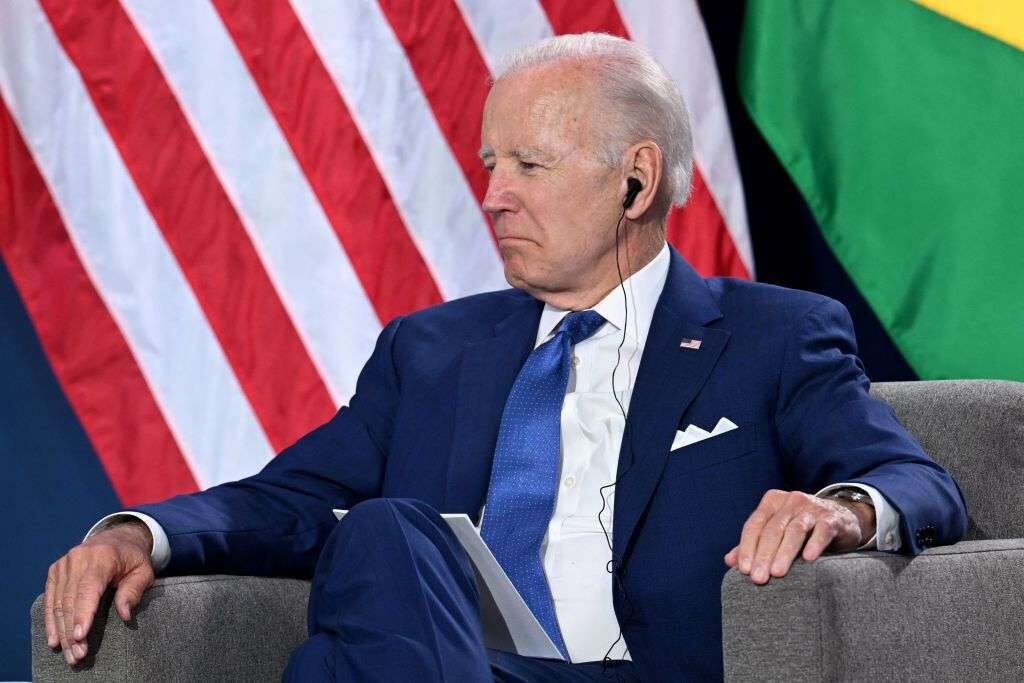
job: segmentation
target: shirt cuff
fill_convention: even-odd
[[[118,523],[126,521],[126,518],[135,518],[145,523],[153,538],[153,545],[150,555],[151,561],[155,574],[159,574],[170,562],[170,551],[169,540],[161,525],[152,517],[143,513],[128,511],[124,511],[105,516],[90,528],[86,535],[85,539]]]
[[[901,546],[900,523],[900,515],[896,510],[876,488],[865,484],[850,482],[843,482],[827,486],[816,493],[816,497],[825,497],[830,493],[841,488],[851,488],[859,490],[870,496],[874,507],[876,526],[876,532],[874,536],[856,550],[875,549],[882,551],[897,551]]]

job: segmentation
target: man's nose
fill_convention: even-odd
[[[493,217],[505,211],[511,210],[515,207],[514,193],[505,173],[501,172],[495,168],[490,176],[487,188],[482,204],[482,209]]]

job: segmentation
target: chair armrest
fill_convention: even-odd
[[[112,590],[105,594],[88,640],[89,652],[84,662],[71,670],[60,655],[47,647],[40,595],[31,607],[33,681],[134,681],[213,680],[279,681],[291,651],[306,639],[306,609],[310,584],[303,580],[213,575],[161,578],[146,593],[129,626],[122,623],[112,607]]]
[[[796,562],[787,576],[757,587],[735,569],[728,572],[722,585],[723,650],[725,675],[728,680],[987,680],[1024,679],[1024,538],[965,542],[929,549],[915,558],[878,552],[827,555],[812,563]]]

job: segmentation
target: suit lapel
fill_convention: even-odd
[[[704,280],[673,250],[669,274],[651,324],[629,409],[619,461],[614,513],[614,557],[617,564],[622,562],[640,519],[649,502],[667,461],[670,448],[682,414],[700,391],[728,341],[729,332],[703,326],[722,316]],[[694,349],[681,346],[682,340],[700,340],[700,349]]]
[[[517,375],[534,345],[543,304],[524,293],[516,304],[516,310],[494,327],[492,336],[466,345],[462,355],[457,391],[454,429],[445,500],[444,511],[467,512],[475,520],[484,501],[489,483],[493,454],[505,402]]]

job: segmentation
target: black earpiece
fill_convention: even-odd
[[[627,209],[631,207],[636,197],[643,188],[641,182],[632,176],[627,179],[627,191],[623,203],[623,208]]]

